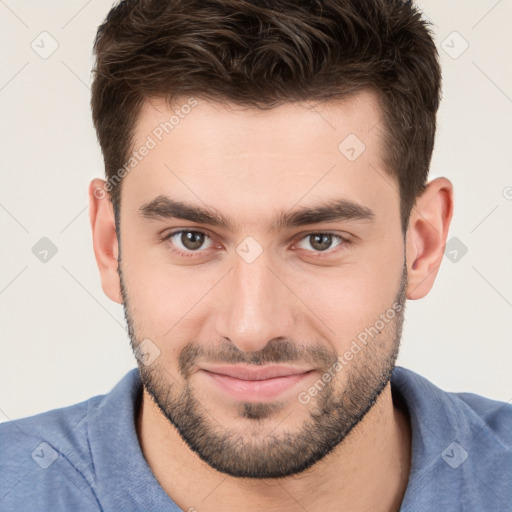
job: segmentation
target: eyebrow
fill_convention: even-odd
[[[323,222],[354,220],[374,221],[376,214],[369,208],[350,200],[341,198],[342,199],[333,199],[317,205],[301,207],[292,211],[281,212],[271,225],[269,232],[275,232],[287,227],[295,227]],[[204,208],[198,205],[193,205],[180,201],[161,195],[139,207],[139,211],[144,218],[152,220],[169,219],[175,218],[222,228],[232,231],[235,231],[241,227],[234,221],[212,208]]]

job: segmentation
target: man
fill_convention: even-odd
[[[2,510],[337,511],[509,510],[512,502],[512,406],[472,394],[444,392],[416,373],[396,366],[406,301],[422,298],[431,290],[441,262],[453,211],[452,184],[443,177],[427,182],[440,94],[440,71],[434,44],[426,24],[412,4],[395,0],[298,2],[222,0],[203,2],[132,0],[115,5],[98,31],[95,46],[97,60],[91,102],[96,131],[104,155],[107,180],[94,179],[90,186],[90,211],[94,248],[105,294],[124,308],[138,370],[130,371],[110,393],[73,406],[2,425]]]

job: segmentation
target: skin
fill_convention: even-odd
[[[298,392],[308,390],[330,365],[321,357],[306,358],[311,353],[343,357],[355,338],[395,304],[400,292],[400,279],[405,271],[403,299],[417,300],[431,290],[441,262],[453,210],[452,184],[445,177],[430,181],[411,212],[405,243],[400,223],[398,182],[385,172],[382,162],[380,108],[375,95],[368,90],[346,100],[317,105],[285,104],[268,111],[235,108],[198,99],[198,105],[126,175],[122,184],[119,246],[111,201],[97,190],[105,189],[105,181],[96,178],[89,186],[94,249],[106,296],[125,306],[133,349],[148,338],[159,355],[150,365],[138,364],[145,384],[154,385],[159,404],[145,386],[136,427],[144,457],[162,487],[183,510],[239,510],[243,495],[243,510],[384,511],[398,510],[406,489],[411,463],[411,432],[408,414],[394,402],[385,370],[393,365],[400,338],[403,313],[394,317],[308,404],[299,403]],[[290,473],[280,478],[240,478],[227,471],[235,467],[228,442],[225,472],[214,468],[189,446],[161,409],[179,407],[180,390],[188,389],[210,434],[230,433],[229,440],[242,439],[247,453],[260,453],[264,463],[269,440],[277,440],[276,447],[284,446],[285,436],[304,441],[305,424],[325,405],[344,396],[358,398],[360,411],[346,409],[353,423],[326,455],[300,471],[292,472],[290,455],[282,460],[290,464]],[[278,341],[286,340],[299,350],[289,363],[313,370],[299,385],[277,399],[244,404],[218,390],[199,369],[218,353],[226,363],[255,362],[258,355],[268,362],[287,346]],[[268,231],[277,213],[342,197],[372,209],[374,220],[339,220]],[[178,219],[145,219],[139,208],[161,194],[198,206],[213,208],[237,223],[234,230]],[[145,103],[136,128],[134,147],[140,147],[152,131],[173,113],[161,99]],[[209,233],[200,255],[188,258],[172,253],[172,248],[186,250],[174,236],[174,244],[163,237],[180,227]],[[316,251],[307,235],[321,232],[347,236],[353,243],[339,246],[336,238],[328,251]],[[355,161],[349,161],[337,148],[348,134],[356,134],[367,148]],[[250,235],[263,251],[249,264],[235,249]],[[179,365],[191,344],[198,349],[185,376]],[[379,395],[356,396],[358,378]],[[372,375],[380,375],[384,382],[368,380]]]

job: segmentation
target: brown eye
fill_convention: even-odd
[[[311,252],[323,252],[327,251],[344,243],[348,243],[349,242],[342,237],[331,233],[313,233],[306,236],[301,239],[298,245],[301,249],[305,249]],[[334,245],[332,244],[337,241]]]
[[[332,235],[326,234],[315,234],[310,236],[311,246],[316,250],[323,251],[329,249],[332,243]]]
[[[200,252],[210,247],[211,243],[210,237],[207,234],[200,231],[190,230],[180,230],[169,234],[166,238],[175,248],[174,251],[185,256],[190,255],[195,252]],[[203,247],[207,241],[210,241],[210,245]]]
[[[181,233],[180,240],[184,247],[190,250],[196,250],[200,248],[204,242],[205,236],[203,233],[191,231],[185,231]]]

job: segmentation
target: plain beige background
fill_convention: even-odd
[[[0,32],[2,55],[0,71],[1,153],[0,221],[2,241],[0,281],[1,356],[0,397],[0,422],[75,403],[109,391],[135,363],[130,349],[122,308],[103,295],[93,254],[88,215],[87,187],[92,177],[103,177],[102,157],[94,133],[89,109],[93,38],[97,28],[111,7],[110,0],[54,0],[50,2],[14,0],[0,0]],[[512,214],[512,70],[510,66],[512,38],[508,20],[512,19],[511,0],[450,0],[442,3],[431,0],[417,3],[433,23],[444,76],[443,99],[430,178],[446,175],[455,187],[455,212],[449,236],[451,243],[432,292],[424,300],[408,302],[399,364],[418,372],[448,391],[469,391],[505,401],[512,401]],[[42,237],[48,238],[58,251],[43,262],[34,254]]]

